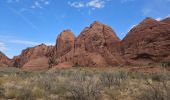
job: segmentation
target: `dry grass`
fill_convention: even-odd
[[[170,86],[169,82],[170,78],[170,72],[162,73],[149,74],[139,73],[140,72],[134,73],[130,72],[121,70],[100,70],[93,68],[79,68],[61,69],[51,72],[28,72],[13,68],[0,68],[0,100],[12,99],[15,100],[138,100],[136,99],[143,100],[169,100]],[[155,97],[158,95],[160,97]]]

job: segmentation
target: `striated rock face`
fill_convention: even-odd
[[[122,60],[120,56],[120,40],[116,35],[114,31],[109,27],[99,22],[94,22],[94,23],[89,26],[91,27],[86,27],[77,38],[75,43],[74,58],[74,63],[75,65],[84,66],[100,67],[105,66],[113,66],[119,64],[121,61]]]
[[[10,66],[10,62],[11,62],[9,58],[1,52],[0,53],[0,67],[9,67]]]
[[[117,37],[115,33],[110,27],[100,23],[101,22],[94,22],[94,23],[89,26],[91,27],[86,27],[77,38],[76,38],[70,30],[66,30],[61,33],[57,39],[54,51],[54,56],[55,64],[56,66],[63,65],[59,67],[63,67],[65,66],[70,67],[67,65],[74,66],[97,67],[110,66],[114,66],[119,64],[123,62],[121,55],[120,39]]]
[[[52,46],[47,46],[43,44],[42,44],[40,45],[39,45],[35,47],[29,48],[22,51],[21,55],[14,57],[13,62],[14,67],[23,67],[24,65],[24,68],[30,67],[41,67],[43,63],[43,67],[45,65],[47,67],[48,62],[47,59],[51,52],[53,48]],[[33,62],[38,61],[36,64]],[[45,58],[45,60],[43,59],[39,59],[41,58]],[[44,64],[45,62],[46,64]],[[39,63],[39,66],[38,65]]]
[[[73,56],[75,37],[73,33],[72,34],[71,30],[64,30],[58,37],[56,41],[56,44],[54,48],[54,55],[53,60],[54,58],[55,64],[57,64],[67,62],[71,62]]]
[[[49,68],[49,63],[48,62],[49,60],[50,59],[44,56],[43,57],[39,57],[35,59],[30,59],[27,63],[23,65],[22,69],[27,70],[32,70],[36,71],[43,70],[48,70]]]
[[[170,55],[170,24],[167,24],[168,22],[164,20],[165,21],[159,22],[161,21],[157,21],[151,18],[147,18],[140,23],[140,24],[133,28],[123,40],[122,42],[124,50],[124,55],[127,60],[133,64],[145,64],[159,62],[163,60],[168,58]]]

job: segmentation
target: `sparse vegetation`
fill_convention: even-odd
[[[18,69],[12,68],[0,68],[0,99],[27,100],[105,100],[103,99],[110,100],[137,100],[135,99],[144,100],[170,100],[170,82],[169,84],[170,78],[170,73],[160,73],[150,74],[130,72],[119,70],[99,70],[92,68],[91,69],[87,68],[58,69],[52,72],[49,71],[45,72],[32,72],[22,71]]]
[[[162,61],[161,64],[162,67],[166,68],[170,67],[170,61]]]
[[[161,64],[161,66],[165,68],[169,68],[170,66],[170,61],[162,61]]]
[[[152,82],[147,79],[146,82],[145,87],[142,89],[140,90],[142,91],[138,98],[140,100],[170,100],[170,87],[169,80],[165,79],[159,80],[159,82]]]

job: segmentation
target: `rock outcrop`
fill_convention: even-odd
[[[94,67],[111,66],[118,65],[122,60],[120,56],[120,40],[116,35],[115,33],[110,27],[100,23],[96,21],[88,27],[85,28],[80,34],[77,38],[75,43],[74,58],[74,64],[80,66],[89,66]]]
[[[68,62],[72,63],[72,59],[74,54],[74,50],[75,38],[74,34],[70,31],[72,30],[63,30],[65,31],[61,32],[56,41],[56,44],[54,48],[54,56],[53,58],[56,65],[60,63],[63,63]]]
[[[7,56],[0,51],[0,67],[10,67],[11,63],[10,64],[11,61]]]
[[[115,66],[120,64],[124,61],[123,60],[121,56],[121,47],[120,43],[121,43],[120,39],[116,36],[115,32],[108,26],[96,21],[88,27],[85,28],[77,38],[76,38],[70,30],[66,30],[61,33],[58,37],[56,41],[56,44],[54,48],[54,57],[52,57],[54,60],[56,68],[57,67],[60,65],[63,65],[59,67],[65,67],[66,65],[74,66],[96,67],[111,66]]]
[[[46,69],[54,67],[54,68],[66,68],[74,66],[87,67],[103,67],[123,65],[140,65],[156,63],[167,60],[170,61],[170,18],[167,18],[161,21],[158,21],[151,18],[147,18],[138,25],[131,29],[125,38],[121,41],[116,35],[112,28],[108,26],[96,21],[88,27],[83,30],[77,38],[74,35],[70,30],[64,30],[58,37],[56,41],[56,46],[47,46],[43,44],[35,47],[24,50],[20,56],[14,57],[13,62],[14,67],[21,67],[25,69],[30,69],[39,70]]]
[[[47,46],[44,44],[43,44],[30,48],[28,48],[22,51],[21,55],[17,56],[13,58],[13,66],[16,67],[21,67],[29,69],[29,68],[32,69],[29,67],[35,68],[33,67],[37,68],[40,67],[41,69],[42,65],[44,67],[49,67],[47,66],[48,64],[48,57],[50,54],[53,48],[52,46]]]
[[[139,25],[136,26],[132,29],[130,31],[127,35],[122,41],[123,46],[124,50],[124,55],[125,57],[130,63],[135,64],[147,64],[159,62],[163,60],[168,59],[170,55],[170,26],[167,21],[158,21],[151,18],[146,18],[146,19],[142,21]]]

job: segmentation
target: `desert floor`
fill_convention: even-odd
[[[14,68],[0,68],[0,100],[170,100],[170,73],[167,69],[160,67],[148,67],[131,67],[99,68],[76,68],[58,69],[38,72],[24,71],[20,69]]]

